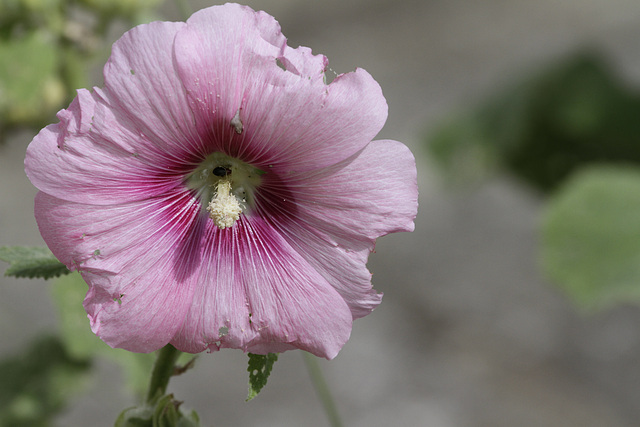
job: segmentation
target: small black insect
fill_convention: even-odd
[[[231,170],[229,167],[219,166],[213,169],[212,174],[219,177],[224,177],[231,174]]]

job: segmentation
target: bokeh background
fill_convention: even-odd
[[[540,263],[541,225],[553,185],[537,185],[490,156],[500,151],[469,143],[482,127],[482,111],[490,109],[492,127],[482,135],[498,140],[505,135],[494,129],[521,104],[495,101],[512,95],[541,76],[558,83],[531,87],[534,94],[551,93],[540,109],[546,111],[556,105],[555,93],[575,81],[570,67],[615,79],[615,88],[632,93],[640,84],[640,3],[636,0],[327,0],[320,2],[296,0],[254,0],[247,4],[276,16],[291,46],[303,45],[327,56],[336,74],[364,67],[381,84],[389,105],[389,118],[378,138],[402,140],[415,152],[419,170],[420,208],[414,233],[382,237],[369,263],[376,289],[385,293],[383,303],[373,314],[356,322],[351,339],[334,361],[321,363],[346,426],[508,427],[527,426],[630,427],[640,425],[640,311],[632,304],[617,304],[603,311],[582,311],[545,275]],[[86,40],[85,46],[65,50],[64,57],[44,58],[47,43],[59,43],[49,35],[14,48],[1,45],[0,77],[11,75],[10,63],[32,64],[19,73],[42,72],[35,101],[6,86],[0,86],[3,142],[0,146],[0,245],[43,245],[32,216],[34,189],[23,173],[24,151],[38,125],[55,121],[53,112],[63,104],[70,84],[101,85],[100,71],[112,42],[134,23],[158,19],[182,20],[183,9],[194,11],[212,3],[190,0],[179,3],[149,3],[134,12],[127,10],[100,29],[97,40],[82,36],[83,25],[65,29],[63,40]],[[237,350],[201,355],[194,370],[171,381],[169,390],[200,414],[203,426],[328,426],[299,353],[282,353],[265,390],[252,402],[246,403],[246,357]],[[0,358],[20,354],[37,336],[57,331],[60,317],[52,303],[49,281],[0,278]],[[110,359],[97,359],[91,376],[52,425],[67,426],[109,426],[122,409],[135,403],[135,395],[124,386],[128,373]],[[47,10],[61,2],[1,0],[0,23],[22,3]],[[79,6],[72,15],[75,24],[102,25]],[[437,150],[451,140],[458,154],[448,157]],[[546,73],[568,66],[567,76],[556,81]],[[617,118],[616,102],[606,106]],[[614,122],[614,129],[632,125]],[[21,100],[32,103],[18,109]]]

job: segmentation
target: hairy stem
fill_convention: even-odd
[[[171,344],[168,344],[158,351],[158,355],[153,369],[149,386],[147,397],[147,402],[150,403],[159,395],[164,395],[171,376],[173,375],[176,362],[181,353],[179,350],[175,349]]]

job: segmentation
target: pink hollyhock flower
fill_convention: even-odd
[[[29,145],[25,162],[27,175],[40,191],[35,200],[35,216],[44,239],[55,255],[71,269],[78,270],[90,286],[84,303],[93,331],[110,346],[146,353],[170,343],[183,352],[236,348],[255,353],[278,352],[298,348],[333,359],[350,336],[353,320],[369,314],[380,302],[382,296],[373,290],[366,262],[377,237],[393,232],[413,230],[417,206],[416,168],[412,153],[397,141],[371,141],[386,121],[387,106],[379,86],[364,69],[338,76],[330,85],[323,82],[328,60],[304,47],[290,48],[272,16],[233,4],[202,9],[185,22],[156,22],[134,28],[116,42],[104,70],[104,89],[80,90],[68,109],[58,112],[59,123],[45,127]]]

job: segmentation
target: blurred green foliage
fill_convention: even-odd
[[[76,358],[69,354],[60,340],[54,337],[45,337],[37,340],[23,353],[4,360],[0,364],[0,426],[23,427],[43,427],[52,425],[51,419],[64,408],[68,398],[81,390],[85,377],[91,365],[88,358]]]
[[[108,30],[115,21],[122,21],[128,27],[145,21],[150,9],[161,0],[0,0],[0,143],[9,129],[27,126],[39,128],[52,121],[55,112],[69,103],[75,95],[75,89],[88,86],[88,74],[96,58],[103,59],[108,55],[109,46],[105,41]]]
[[[575,170],[592,163],[640,163],[640,94],[632,91],[617,78],[605,61],[595,54],[581,53],[565,60],[501,92],[475,109],[450,120],[439,127],[428,137],[427,146],[430,153],[447,175],[456,180],[476,179],[500,169],[508,171],[543,192],[551,192]]]
[[[23,38],[9,42],[0,39],[0,58],[4,59],[0,68],[0,110],[5,124],[29,123],[36,122],[38,118],[45,116],[58,107],[65,97],[65,88],[57,72],[59,59],[55,51],[55,44],[42,32],[33,32]]]
[[[501,92],[475,109],[445,123],[429,136],[427,147],[432,156],[449,177],[460,182],[481,178],[498,170],[506,171],[549,196],[542,222],[541,255],[543,272],[564,291],[582,308],[589,310],[606,308],[619,303],[640,303],[640,94],[623,83],[601,57],[581,52]]]
[[[608,308],[616,304],[627,303],[640,303],[640,167],[618,167],[609,165],[588,167],[575,174],[550,199],[542,221],[542,265],[547,275],[563,289],[579,306],[587,310]]]

